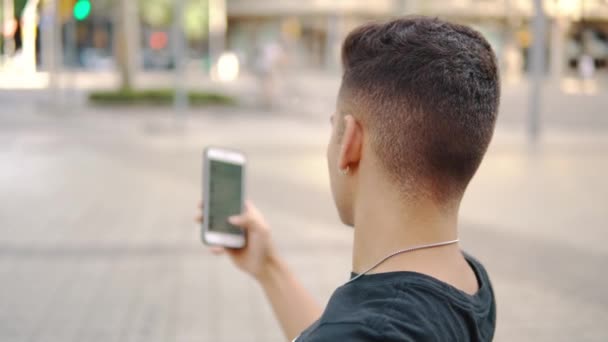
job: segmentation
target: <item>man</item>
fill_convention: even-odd
[[[343,44],[342,57],[344,72],[335,113],[332,117],[333,130],[327,153],[332,192],[341,220],[354,227],[353,270],[352,280],[335,290],[324,311],[311,297],[277,254],[272,243],[268,226],[261,215],[251,203],[247,203],[245,212],[228,220],[248,232],[248,246],[241,250],[213,249],[217,253],[227,252],[238,267],[252,275],[262,286],[287,337],[299,342],[310,341],[491,341],[494,333],[496,312],[494,296],[488,276],[481,263],[459,250],[457,226],[459,205],[468,184],[479,166],[493,134],[499,99],[499,80],[495,56],[488,42],[477,32],[467,27],[425,17],[409,17],[380,24],[376,23],[363,26],[350,33]]]

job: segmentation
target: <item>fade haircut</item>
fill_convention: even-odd
[[[370,135],[371,144],[384,168],[406,195],[428,196],[440,204],[448,204],[460,197],[479,166],[493,135],[499,101],[500,89],[496,58],[489,43],[477,31],[465,26],[425,17],[406,17],[387,22],[366,24],[352,31],[345,40],[342,49],[343,76],[339,99],[342,112],[353,115],[363,122]]]

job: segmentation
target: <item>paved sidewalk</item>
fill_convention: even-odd
[[[192,222],[200,195],[200,153],[204,144],[228,145],[245,150],[249,157],[249,193],[270,219],[279,248],[307,286],[322,303],[349,275],[351,231],[338,223],[329,191],[324,154],[329,125],[323,116],[256,112],[252,109],[202,109],[191,112],[181,131],[174,131],[174,123],[163,109],[128,110],[83,108],[65,113],[48,113],[35,104],[0,108],[0,284],[0,341],[282,341],[282,336],[259,287],[228,264],[227,260],[212,257],[200,244],[198,226]],[[608,193],[608,134],[593,128],[568,133],[558,127],[550,127],[537,149],[529,149],[520,131],[507,124],[499,128],[488,157],[473,182],[462,207],[461,233],[466,249],[486,263],[493,279],[499,306],[497,341],[608,341],[608,276],[603,271],[608,255],[605,242],[608,217],[605,204]]]

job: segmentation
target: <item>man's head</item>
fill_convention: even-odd
[[[352,207],[361,177],[383,177],[392,184],[406,200],[428,199],[439,207],[450,208],[458,204],[466,187],[476,171],[487,149],[493,133],[499,101],[499,79],[495,56],[488,42],[476,31],[468,27],[425,17],[409,17],[384,23],[367,24],[352,31],[345,40],[342,49],[343,76],[336,113],[332,118],[334,129],[328,151],[328,157],[332,190],[340,215],[345,223],[352,224]],[[375,171],[364,175],[360,167],[367,161]],[[349,174],[343,175],[338,171],[349,168]]]

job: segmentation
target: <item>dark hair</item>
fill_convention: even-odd
[[[500,89],[496,58],[489,43],[477,31],[465,26],[425,17],[406,17],[383,23],[372,23],[357,28],[348,35],[342,47],[342,60],[344,71],[340,93],[340,104],[342,111],[355,116],[363,122],[370,133],[372,146],[385,168],[407,194],[430,196],[439,203],[445,203],[461,196],[477,169],[487,149],[493,133],[499,101]]]

